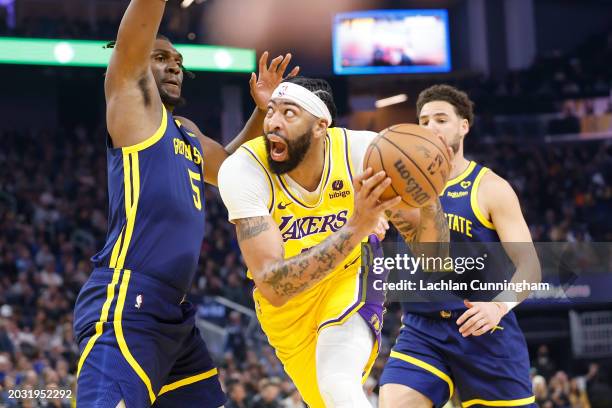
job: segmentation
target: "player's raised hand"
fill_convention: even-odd
[[[464,304],[468,309],[457,319],[457,325],[459,325],[459,332],[465,337],[472,336],[479,336],[497,328],[501,319],[507,312],[507,308],[503,303],[497,302],[471,302],[468,300],[464,300]]]
[[[272,60],[268,67],[268,58],[269,54],[267,50],[260,56],[259,63],[258,74],[252,73],[249,82],[251,96],[259,109],[265,111],[270,98],[274,90],[284,79],[296,76],[299,72],[299,66],[294,67],[286,77],[283,76],[291,60],[292,56],[289,52],[284,56],[278,56]]]
[[[398,204],[401,200],[400,196],[384,201],[380,200],[381,195],[391,183],[391,179],[382,171],[372,175],[372,169],[368,168],[361,174],[354,178],[353,183],[355,192],[354,203],[354,210],[353,215],[349,221],[355,227],[364,235],[368,235],[377,229],[381,220],[384,216],[384,211],[389,209]]]

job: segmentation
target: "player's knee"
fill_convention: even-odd
[[[318,375],[318,384],[320,393],[328,408],[360,408],[365,405],[359,403],[359,396],[363,396],[364,394],[359,377],[350,375],[345,373],[334,373],[336,374]]]
[[[431,400],[419,392],[407,386],[396,384],[384,384],[380,389],[379,408],[413,407],[416,408],[430,408],[434,405]]]

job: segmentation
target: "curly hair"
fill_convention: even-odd
[[[296,76],[285,80],[282,82],[289,82],[303,87],[314,93],[316,95],[323,101],[329,110],[332,118],[332,124],[329,124],[330,128],[335,121],[337,114],[337,109],[333,97],[333,92],[330,84],[326,80],[315,78],[309,78],[301,76]]]
[[[427,103],[434,101],[443,101],[447,102],[453,106],[457,115],[462,118],[467,119],[470,126],[473,124],[474,116],[474,103],[470,99],[466,93],[452,86],[445,84],[438,84],[430,87],[424,90],[419,94],[416,105],[417,117],[420,116],[421,108]]]

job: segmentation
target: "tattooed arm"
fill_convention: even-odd
[[[384,171],[371,176],[372,170],[369,170],[354,178],[355,200],[353,214],[346,224],[317,245],[298,255],[285,259],[282,236],[278,227],[271,216],[259,216],[234,219],[236,226],[238,240],[243,256],[257,287],[268,301],[275,306],[280,307],[293,297],[319,282],[336,268],[365,237],[373,231],[383,213],[398,203],[398,198],[380,202],[380,196],[390,183],[390,179],[385,177]]]
[[[429,257],[446,257],[448,254],[448,244],[450,236],[447,222],[439,200],[436,200],[433,204],[425,206],[419,209],[415,209],[402,203],[384,213],[396,228],[406,243],[411,249],[414,254],[423,254]]]
[[[252,274],[256,285],[266,299],[276,306],[281,306],[294,296],[313,286],[324,278],[340,264],[360,242],[364,238],[365,234],[349,223],[320,243],[309,250],[288,259],[284,259],[283,241],[278,226],[270,216],[262,216],[235,220],[238,241],[244,258]]]

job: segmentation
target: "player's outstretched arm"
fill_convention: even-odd
[[[162,0],[131,0],[129,5],[121,21],[112,55],[106,75],[106,90],[112,92],[116,86],[120,86],[123,80],[132,80],[142,78],[149,69],[150,56],[164,11],[166,2]]]
[[[164,0],[131,0],[120,24],[116,41],[105,77],[105,92],[107,107],[107,127],[115,148],[136,144],[153,135],[160,125],[162,116],[162,104],[153,75],[150,69],[150,56],[165,7]]]
[[[323,279],[337,267],[363,239],[375,229],[383,212],[398,203],[399,198],[381,202],[379,200],[381,194],[391,183],[382,171],[371,177],[371,168],[364,173],[355,178],[355,201],[354,214],[345,225],[322,242],[309,250],[288,259],[284,259],[283,241],[278,227],[270,216],[253,217],[235,220],[238,241],[244,258],[258,289],[272,305],[281,306],[293,297],[303,292]]]

